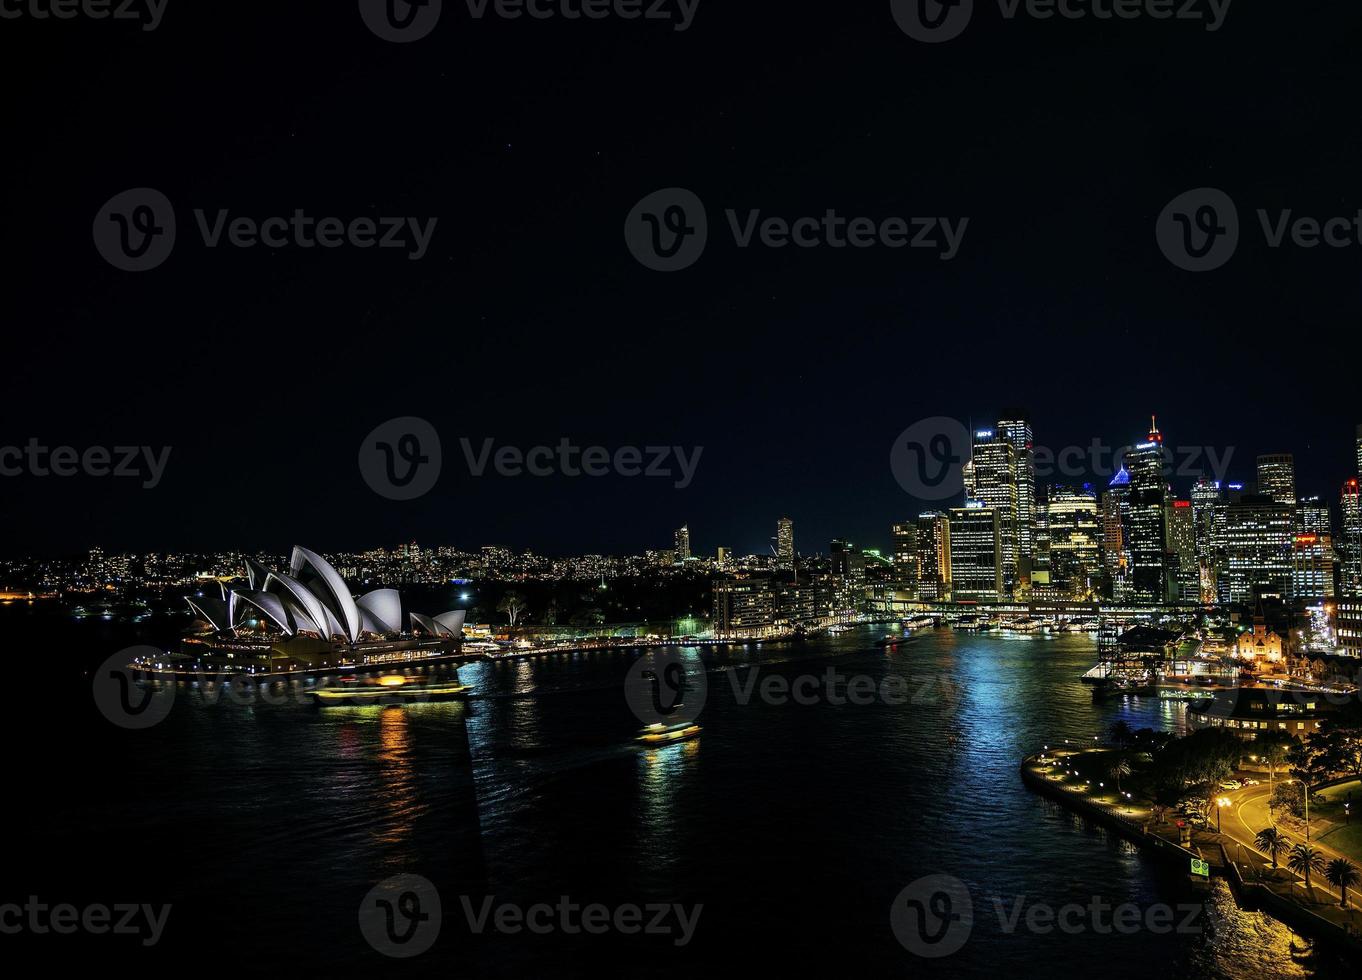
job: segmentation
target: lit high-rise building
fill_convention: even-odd
[[[950,568],[952,596],[955,601],[996,602],[1004,598],[1003,537],[1000,517],[997,510],[978,501],[970,501],[966,507],[949,510],[950,540]]]
[[[840,604],[844,608],[851,609],[859,606],[864,595],[865,579],[864,554],[849,541],[837,539],[831,542],[830,549],[832,574],[836,580]]]
[[[1052,487],[1047,495],[1046,512],[1049,547],[1049,566],[1051,582],[1076,598],[1087,599],[1094,595],[1100,571],[1103,536],[1096,495],[1090,484],[1079,489],[1061,486]]]
[[[1330,536],[1316,533],[1298,532],[1293,535],[1292,558],[1292,592],[1295,599],[1311,600],[1332,599],[1335,594],[1335,576],[1333,542]]]
[[[894,549],[894,563],[895,577],[899,587],[911,593],[916,592],[920,574],[917,551],[917,524],[913,522],[900,522],[891,526]]]
[[[777,523],[777,554],[780,564],[787,567],[793,565],[794,557],[793,520],[787,517],[780,517]]]
[[[1356,443],[1355,447],[1356,455],[1356,460],[1359,478],[1362,478],[1362,424],[1358,424],[1356,428]]]
[[[1201,601],[1208,604],[1216,602],[1219,576],[1223,565],[1223,552],[1219,535],[1223,532],[1224,494],[1220,483],[1203,477],[1193,487],[1190,494],[1193,515],[1196,555],[1199,571]]]
[[[952,588],[950,557],[950,528],[948,516],[942,512],[929,511],[919,515],[917,522],[917,561],[919,573],[918,595],[922,601],[947,601],[951,598]]]
[[[689,527],[684,525],[675,531],[674,537],[675,541],[675,561],[682,562],[689,560],[691,556],[691,547]]]
[[[1019,586],[1017,458],[1013,443],[1000,437],[995,429],[984,429],[974,432],[971,458],[965,470],[965,492],[967,501],[977,501],[996,512],[1000,530],[1004,594],[1011,595]]]
[[[1263,597],[1290,598],[1292,582],[1293,517],[1291,508],[1263,495],[1244,495],[1239,502],[1227,506],[1225,539],[1226,559],[1226,602],[1251,605]]]
[[[1362,492],[1359,488],[1359,480],[1354,478],[1345,482],[1340,498],[1342,517],[1343,538],[1341,548],[1341,595],[1351,598],[1362,598]]]
[[[1294,508],[1296,501],[1294,459],[1293,454],[1270,454],[1257,456],[1257,491],[1259,495],[1266,496],[1283,505]]]
[[[1131,564],[1130,575],[1132,598],[1137,603],[1155,604],[1165,602],[1170,596],[1170,584],[1167,566],[1167,526],[1165,510],[1168,494],[1162,436],[1153,420],[1147,440],[1127,451],[1126,468],[1130,476],[1129,515],[1127,535]]]
[[[1329,536],[1333,535],[1332,513],[1328,503],[1321,496],[1299,497],[1296,506],[1296,520],[1295,527],[1298,533],[1315,534]]]
[[[1015,534],[1019,575],[1024,582],[1036,555],[1034,541],[1037,503],[1036,498],[1035,463],[1032,430],[1029,421],[1025,421],[1025,413],[1013,412],[997,422],[997,436],[1013,446],[1015,461],[1015,478],[1017,502]]]
[[[1102,552],[1104,569],[1110,585],[1111,598],[1118,602],[1128,601],[1130,592],[1130,557],[1127,545],[1126,531],[1129,521],[1130,476],[1123,466],[1114,476],[1102,498]]]
[[[1195,512],[1191,501],[1174,499],[1168,511],[1169,551],[1175,564],[1172,573],[1176,599],[1183,602],[1196,603],[1202,601],[1202,579],[1200,562],[1197,556]]]

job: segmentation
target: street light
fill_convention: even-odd
[[[1217,834],[1221,833],[1221,811],[1227,806],[1231,805],[1231,801],[1228,797],[1222,796],[1216,799],[1217,809]]]

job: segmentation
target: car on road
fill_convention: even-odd
[[[1253,778],[1246,778],[1242,781],[1244,786],[1255,786],[1260,785],[1261,781],[1257,779]]]
[[[1237,790],[1243,788],[1243,783],[1235,779],[1230,779],[1220,783],[1220,788],[1227,790]]]

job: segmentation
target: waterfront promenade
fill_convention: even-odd
[[[1181,816],[1169,815],[1160,820],[1150,802],[1128,786],[1120,791],[1109,774],[1118,753],[1110,748],[1048,748],[1022,761],[1021,774],[1026,785],[1078,813],[1088,816],[1155,852],[1179,861],[1190,875],[1192,859],[1204,860],[1212,873],[1228,878],[1240,907],[1265,910],[1303,933],[1362,951],[1362,893],[1350,890],[1347,908],[1341,907],[1339,892],[1325,881],[1322,873],[1312,874],[1308,891],[1302,877],[1285,868],[1285,854],[1279,854],[1277,869],[1255,843],[1256,833],[1273,823],[1267,805],[1269,788],[1266,784],[1216,792],[1229,803],[1215,808],[1206,826],[1194,827]],[[1312,836],[1311,842],[1326,862],[1340,857],[1354,859]],[[1304,835],[1279,826],[1294,843],[1304,842]]]

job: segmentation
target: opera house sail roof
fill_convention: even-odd
[[[372,640],[384,640],[403,635],[451,639],[461,638],[466,610],[454,610],[431,617],[413,611],[405,621],[399,592],[382,588],[355,598],[337,571],[316,552],[295,545],[287,573],[269,569],[252,560],[246,559],[246,588],[229,590],[221,586],[221,596],[185,597],[192,611],[215,633],[230,634],[243,627],[277,633],[286,638],[303,637],[356,646]]]

